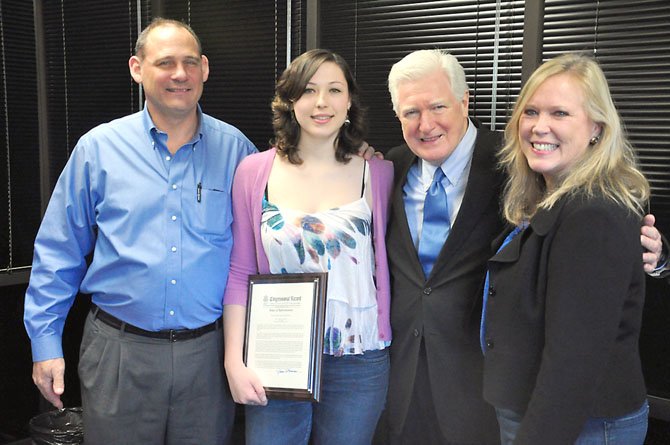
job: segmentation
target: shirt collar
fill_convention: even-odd
[[[155,125],[148,110],[146,103],[142,112],[142,119],[145,132],[149,137],[154,149],[156,148],[154,142],[162,141],[163,145],[165,142],[166,134],[158,129]],[[200,106],[198,103],[196,112],[198,119],[198,128],[190,143],[194,149],[203,136],[202,126],[203,124],[203,114]]]
[[[449,184],[455,186],[463,179],[464,173],[472,157],[477,133],[477,129],[468,117],[468,127],[462,139],[449,157],[439,166],[443,171]],[[433,165],[428,162],[424,162],[419,157],[421,181],[426,191],[429,188],[436,170],[438,167]]]

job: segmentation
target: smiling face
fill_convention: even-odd
[[[521,148],[530,168],[534,171],[543,175],[549,189],[555,187],[561,175],[565,174],[588,150],[590,139],[600,134],[601,127],[588,116],[584,107],[584,95],[577,81],[570,74],[559,74],[547,78],[532,95],[522,111],[519,122],[519,136]]]
[[[455,97],[448,78],[444,72],[439,70],[415,80],[404,81],[397,86],[397,116],[401,123],[404,138],[409,147],[417,156],[434,165],[440,165],[449,157],[464,136],[468,126],[468,121],[467,117],[469,96],[467,91],[462,98]]]
[[[142,53],[130,58],[129,65],[132,77],[137,82],[142,84],[146,98],[149,111],[155,124],[159,126],[178,120],[195,117],[195,111],[203,90],[203,84],[207,79],[209,72],[208,61],[206,57],[200,54],[195,40],[187,30],[178,26],[166,25],[157,27],[150,32]]]
[[[348,110],[351,105],[348,86],[343,70],[334,62],[324,62],[310,79],[299,99],[294,102],[293,108],[296,119],[301,128],[301,143],[306,142],[305,138],[321,142],[325,140],[334,143],[340,129],[344,124]]]

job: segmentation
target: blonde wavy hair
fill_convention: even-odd
[[[505,144],[499,155],[500,165],[507,171],[508,177],[503,194],[503,216],[515,226],[527,221],[541,208],[548,209],[564,196],[579,193],[591,197],[598,193],[643,216],[650,191],[648,182],[637,167],[635,153],[627,138],[619,116],[611,97],[607,81],[598,63],[590,57],[580,53],[568,53],[545,62],[532,74],[521,91],[505,131]],[[589,147],[581,159],[559,179],[557,187],[548,191],[542,175],[531,170],[522,151],[519,130],[519,122],[528,102],[540,85],[550,77],[561,74],[569,74],[581,88],[584,99],[583,107],[590,119],[602,128],[599,141]]]

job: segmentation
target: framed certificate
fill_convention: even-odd
[[[267,397],[318,402],[320,397],[321,369],[326,299],[327,273],[253,275],[249,277],[249,289],[244,348],[244,361],[247,367],[254,370],[264,384]]]

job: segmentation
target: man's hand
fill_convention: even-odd
[[[643,259],[644,269],[646,273],[650,273],[656,268],[662,252],[662,240],[660,232],[654,227],[655,221],[655,217],[651,214],[647,214],[643,220],[643,225],[641,229],[641,242],[642,246],[645,250],[643,254]]]
[[[370,160],[374,155],[379,159],[383,160],[384,158],[383,153],[375,151],[373,147],[368,144],[367,142],[363,141],[358,151],[358,156],[362,157],[366,160]]]
[[[56,358],[33,363],[33,370],[32,377],[34,382],[44,397],[58,409],[63,409],[63,404],[60,397],[64,392],[64,375],[65,363],[63,358]]]

